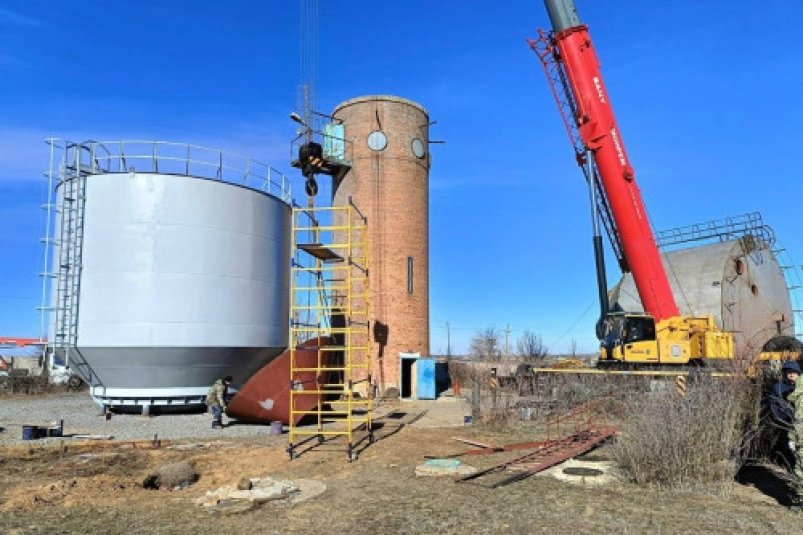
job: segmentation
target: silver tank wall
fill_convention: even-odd
[[[789,293],[783,273],[773,252],[764,245],[749,239],[741,239],[678,250],[662,254],[665,270],[670,280],[674,296],[683,315],[714,315],[720,328],[733,333],[737,355],[748,356],[758,351],[767,340],[778,334],[794,335],[792,308]],[[626,311],[644,311],[630,273],[626,274],[610,292],[610,302]]]
[[[151,399],[199,402],[214,379],[231,374],[237,383],[242,382],[284,349],[288,339],[290,236],[290,206],[261,191],[214,180],[152,173],[95,174],[87,177],[77,346],[105,388],[92,391],[96,398],[122,404]]]

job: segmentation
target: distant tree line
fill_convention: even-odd
[[[544,359],[548,354],[548,348],[544,345],[541,335],[525,329],[516,341],[516,351],[514,355],[503,355],[503,348],[501,342],[502,335],[500,330],[492,326],[476,331],[471,341],[469,351],[469,357],[474,360],[491,361],[498,361],[504,356],[517,356],[528,362],[536,362]]]

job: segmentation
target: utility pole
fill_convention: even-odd
[[[447,357],[451,358],[451,347],[450,326],[450,322],[446,321],[447,335]]]
[[[509,356],[509,334],[513,331],[511,331],[509,323],[508,323],[505,330],[504,329],[505,335],[505,356]]]

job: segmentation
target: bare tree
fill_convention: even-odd
[[[570,354],[572,358],[577,358],[578,346],[577,340],[573,338],[570,343]]]
[[[469,352],[472,359],[477,360],[498,360],[501,358],[500,335],[498,330],[493,327],[487,327],[484,329],[477,331],[471,341]]]
[[[526,360],[540,360],[546,357],[548,353],[548,348],[543,344],[543,340],[539,334],[526,330],[525,330],[517,341],[517,348],[519,356]]]

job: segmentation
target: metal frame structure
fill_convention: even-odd
[[[72,142],[64,139],[53,138],[45,141],[51,148],[51,160],[64,161],[74,147],[79,146],[84,154],[83,158],[84,170],[87,174],[112,173],[155,173],[211,179],[243,186],[270,194],[289,204],[292,200],[290,181],[285,174],[266,163],[235,153],[198,145],[165,141],[129,140]]]
[[[323,149],[322,158],[317,167],[315,172],[330,175],[336,180],[341,178],[350,170],[353,159],[353,142],[340,135],[335,134],[332,128],[341,127],[342,122],[328,115],[317,112],[311,110],[312,123],[300,122],[303,128],[295,139],[291,140],[290,147],[290,158],[292,167],[303,168],[304,164],[299,157],[299,150],[307,143],[320,140]],[[323,123],[322,127],[318,126],[324,118],[330,121]]]
[[[350,200],[346,206],[294,208],[292,237],[294,254],[291,277],[290,346],[290,401],[288,454],[292,460],[299,454],[298,447],[312,440],[320,444],[329,439],[345,436],[347,456],[350,461],[356,459],[356,448],[366,439],[371,443],[374,439],[372,425],[373,395],[371,383],[370,334],[370,293],[368,259],[368,220]],[[313,367],[297,359],[298,347],[308,340],[317,340],[317,357]]]
[[[797,338],[803,341],[803,276],[800,269],[794,263],[786,249],[780,247],[776,247],[773,252],[778,260],[788,289],[792,306],[794,333]]]
[[[602,404],[616,400],[611,396],[602,396],[576,406],[564,413],[550,416],[546,421],[546,440],[542,441],[487,448],[466,453],[476,455],[527,449],[533,450],[525,454],[460,478],[456,482],[474,482],[489,488],[496,488],[517,482],[586,452],[601,444],[619,432],[619,426],[601,425],[597,420],[596,413]],[[488,483],[479,483],[480,478]]]
[[[722,242],[750,236],[772,248],[776,241],[775,234],[772,228],[764,223],[761,215],[758,211],[717,220],[713,220],[686,226],[664,230],[656,232],[656,242],[662,250],[678,245],[701,241],[715,241]]]

